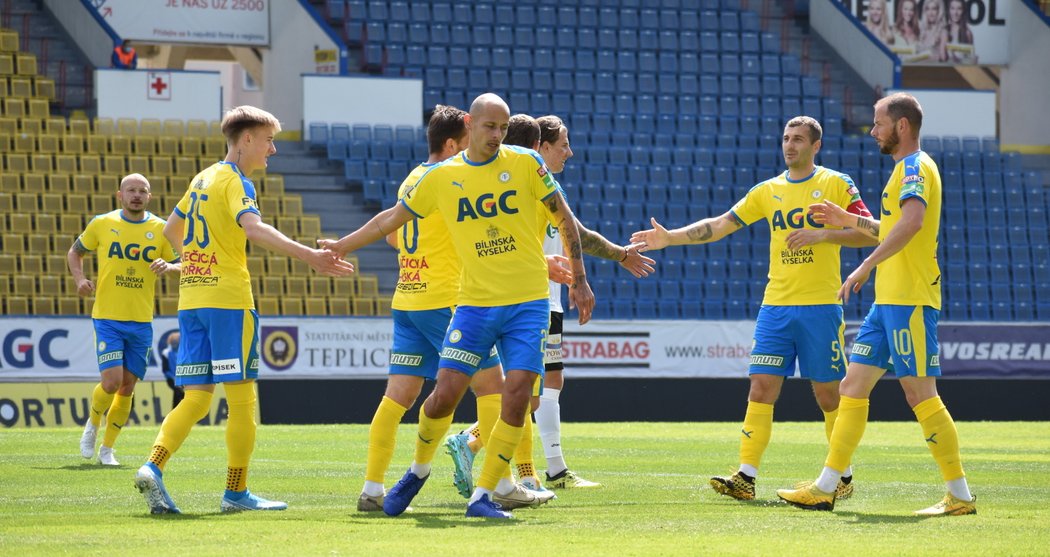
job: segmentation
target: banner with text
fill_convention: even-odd
[[[200,43],[259,46],[268,46],[270,41],[269,0],[94,0],[91,4],[121,38],[149,42],[172,43]]]
[[[754,324],[749,321],[594,321],[582,327],[566,322],[563,344],[567,372],[576,377],[745,377],[748,369]],[[260,322],[260,377],[265,380],[327,378],[369,379],[386,377],[393,324],[389,318],[315,318],[267,317]],[[0,318],[0,382],[98,381],[92,321],[87,318]],[[1013,378],[1050,378],[1050,324],[978,324],[942,323],[938,329],[942,372],[946,377]],[[177,330],[177,320],[169,316],[154,320],[154,339],[146,379],[161,379],[158,356],[170,333]],[[849,347],[858,327],[854,324],[847,327],[846,338]]]
[[[1008,27],[1013,5],[1012,0],[840,0],[849,12],[880,41],[899,56],[904,64],[965,64],[1004,65],[1009,63]]]

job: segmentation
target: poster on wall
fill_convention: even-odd
[[[268,46],[270,41],[269,16],[269,0],[92,0],[91,4],[101,17],[121,37],[125,39],[162,43],[195,43],[264,46]]]
[[[1012,12],[1010,0],[840,0],[850,13],[869,31],[899,57],[905,65],[969,65],[980,64],[991,65],[1006,64],[1009,58],[1008,23]]]

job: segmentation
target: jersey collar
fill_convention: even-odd
[[[219,164],[229,165],[239,176],[243,178],[247,178],[239,168],[236,163],[227,161],[220,161]]]
[[[145,222],[149,219],[151,215],[148,211],[144,211],[143,217],[141,220],[135,221],[128,219],[125,215],[123,209],[120,209],[119,212],[120,218],[124,221],[133,224],[137,224]]]
[[[463,161],[472,166],[483,166],[488,164],[494,161],[500,154],[499,148],[496,153],[489,159],[485,161],[478,163],[471,161],[466,155],[466,150],[462,151],[460,155]]]
[[[794,180],[790,178],[790,171],[785,171],[784,177],[787,182],[796,184],[805,182],[811,179],[821,167],[819,165],[814,167],[814,170],[809,175],[802,179]]]

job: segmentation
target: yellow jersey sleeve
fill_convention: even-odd
[[[461,265],[446,224],[440,215],[431,215],[424,218],[416,217],[397,231],[397,241],[399,276],[392,302],[392,308],[405,311],[417,311],[450,307],[455,305],[459,294]],[[399,187],[398,198],[404,198],[426,172],[433,168],[435,164],[421,164],[414,169]]]
[[[254,304],[247,264],[246,249],[247,237],[238,222],[239,217],[248,211],[258,214],[254,184],[243,176],[236,165],[220,161],[196,175],[187,192],[175,209],[175,213],[185,219],[179,309],[217,308],[222,309],[254,309]]]
[[[96,281],[96,294],[92,312],[92,318],[122,321],[152,322],[156,276],[150,269],[151,261],[170,253],[170,246],[163,235],[165,221],[147,212],[141,221],[130,221],[124,218],[120,209],[94,218],[81,236],[81,242],[84,247],[95,250],[99,261],[99,272]]]
[[[937,252],[941,207],[941,179],[936,164],[928,154],[918,151],[899,160],[883,192],[880,214],[880,243],[901,219],[901,206],[912,197],[926,205],[922,227],[900,251],[878,265],[875,280],[875,304],[929,306],[937,309],[941,308],[940,273],[937,257]]]

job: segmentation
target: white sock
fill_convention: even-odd
[[[372,497],[376,497],[384,495],[385,491],[384,485],[381,483],[369,481],[366,480],[362,492],[366,495]]]
[[[431,468],[431,464],[420,464],[416,462],[413,462],[410,468],[411,472],[421,479],[426,477],[430,474]]]
[[[472,433],[475,429],[479,427],[479,422],[475,422],[469,426],[464,430],[468,436],[468,442],[472,442],[474,441],[479,438]]]
[[[541,401],[539,407],[534,414],[536,424],[541,440],[547,465],[547,474],[552,477],[567,469],[561,449],[560,420],[560,405],[559,400],[560,390],[545,387],[541,396]]]
[[[843,472],[842,477],[852,477],[853,473],[852,470],[852,466],[850,466]]]
[[[967,481],[965,477],[946,482],[948,488],[952,495],[961,500],[966,501],[972,501],[972,495],[969,490]]]
[[[471,497],[468,502],[468,506],[479,500],[484,495],[488,495],[491,501],[492,491],[480,487],[476,487]]]
[[[746,475],[757,479],[757,468],[752,465],[746,464],[740,464],[739,471]]]
[[[816,481],[815,484],[818,489],[827,493],[835,493],[839,481],[843,474],[826,466],[825,466]]]
[[[516,486],[515,483],[508,478],[501,478],[498,483],[495,489],[495,493],[500,495],[504,495],[508,494],[514,490]]]

